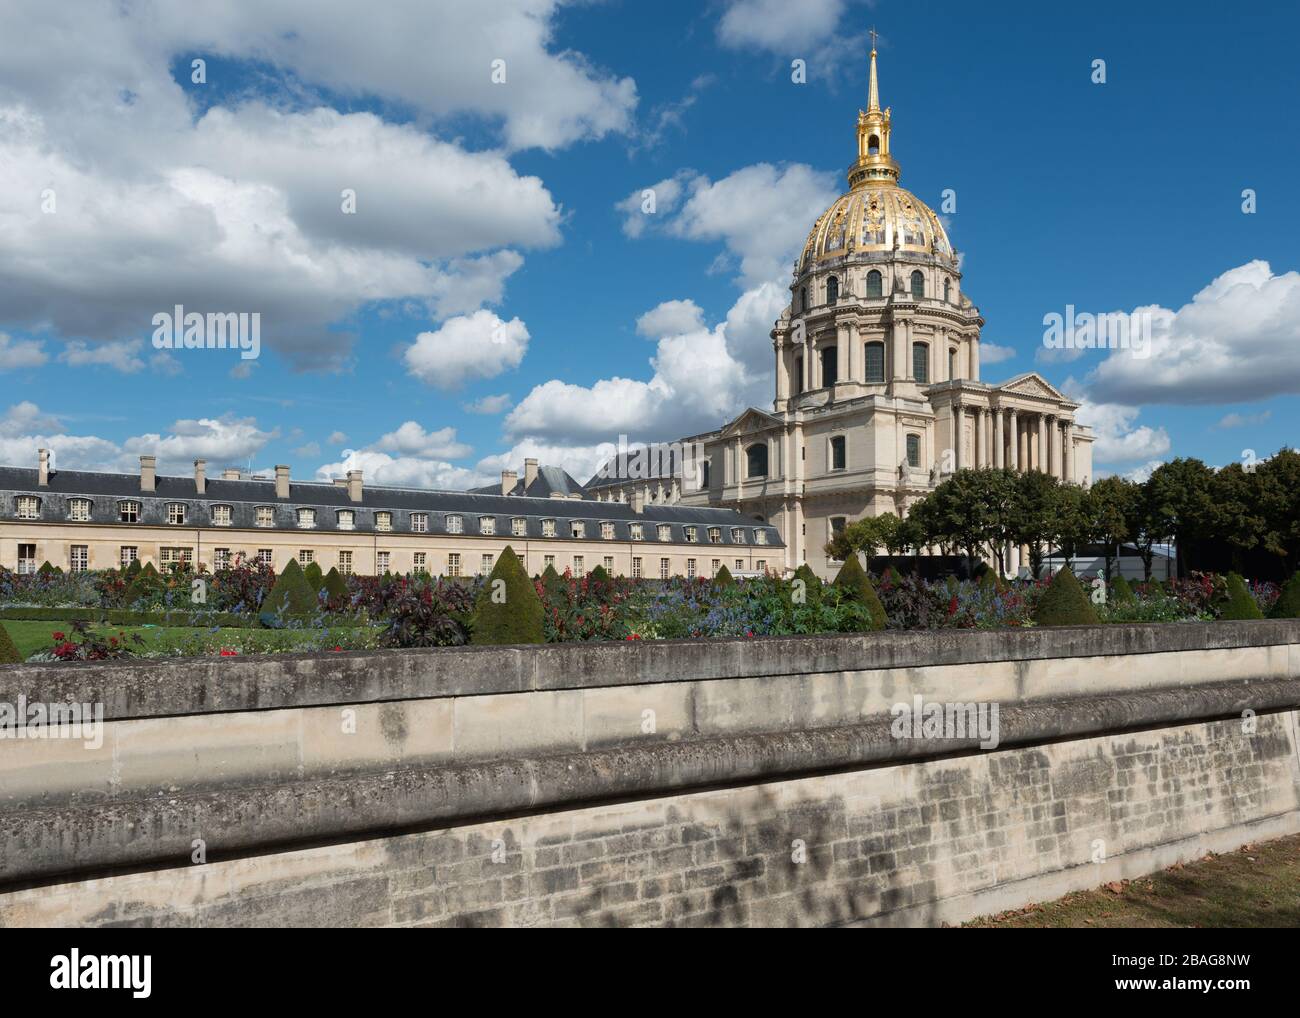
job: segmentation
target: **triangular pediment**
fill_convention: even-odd
[[[1049,383],[1040,375],[1034,372],[1029,372],[1013,378],[994,387],[995,391],[1026,396],[1044,398],[1067,403],[1073,403],[1064,394]]]
[[[773,426],[781,423],[779,418],[756,408],[750,406],[718,433],[723,437],[734,437],[739,434],[745,434],[768,429]]]

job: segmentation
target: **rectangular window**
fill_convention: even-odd
[[[495,517],[486,516],[479,518],[479,530],[480,534],[489,535],[494,535],[496,532],[496,522]]]
[[[717,544],[721,543],[721,527],[710,527],[708,530],[708,535],[709,543],[713,544]]]
[[[70,548],[70,572],[82,572],[88,570],[88,546],[84,545],[72,545]]]
[[[448,533],[458,534],[463,532],[463,518],[459,515],[448,515],[446,518],[446,529]]]
[[[16,514],[18,519],[36,519],[39,517],[40,499],[34,496],[18,496],[16,502]]]
[[[573,559],[573,571],[575,576],[580,576],[585,575],[585,561],[584,556],[579,555],[575,555]]]
[[[138,546],[120,546],[119,553],[119,563],[122,568],[130,567],[130,563],[138,559]]]
[[[601,527],[601,533],[602,539],[611,540],[615,538],[615,525],[611,522],[602,522]]]
[[[612,556],[605,556],[603,559],[603,564],[605,571],[611,575],[614,567],[614,561]]]
[[[314,509],[308,508],[300,508],[297,512],[297,517],[298,527],[304,529],[310,529],[315,527],[316,523],[316,514]]]
[[[167,522],[172,525],[183,525],[186,520],[186,506],[181,503],[169,503],[167,507]]]
[[[670,578],[670,562],[669,558],[665,557],[660,559],[660,578],[666,580]]]
[[[489,553],[485,553],[481,555],[480,574],[486,576],[491,573],[493,565],[493,556]]]
[[[632,557],[631,572],[632,578],[637,579],[642,578],[643,572],[643,561],[641,557]]]
[[[744,537],[743,528],[731,528],[730,535],[731,543],[736,544],[744,543]]]
[[[552,519],[547,519],[542,521],[542,537],[556,537],[556,521]]]
[[[18,574],[34,574],[37,568],[36,557],[36,545],[32,543],[19,543],[18,548]]]
[[[555,557],[553,554],[544,555],[544,567],[549,566],[554,567],[555,561]]]
[[[734,559],[734,567],[736,571],[742,571],[744,568],[744,559]]]
[[[885,382],[885,347],[883,342],[868,342],[865,348],[865,359],[866,381],[869,384]]]
[[[413,555],[413,567],[416,572],[427,572],[427,554],[424,552],[415,552]]]
[[[658,525],[657,532],[658,539],[662,542],[666,542],[671,540],[671,529],[670,525]]]
[[[87,499],[76,498],[70,501],[70,520],[81,522],[89,521],[92,505],[91,500]]]
[[[844,470],[846,467],[846,437],[841,435],[839,436],[833,436],[830,441],[830,470]]]
[[[914,468],[920,468],[920,435],[908,434],[906,440],[907,459],[909,467]]]
[[[390,553],[386,551],[376,552],[376,571],[377,575],[381,575],[389,571]]]
[[[912,348],[913,358],[913,378],[920,383],[928,383],[928,368],[929,346],[924,343],[915,343]]]
[[[764,573],[766,572],[766,560],[758,559],[760,560],[756,560],[755,566],[757,571]]]
[[[428,530],[428,513],[412,513],[410,517],[411,531],[417,533],[426,533]]]
[[[173,565],[187,570],[192,562],[192,548],[184,547],[161,547],[160,552],[160,564],[162,571],[167,572]]]
[[[683,528],[684,539],[686,543],[697,543],[697,528],[694,526],[687,526]]]
[[[353,567],[353,556],[351,551],[340,551],[338,554],[338,571],[344,575],[351,575]]]
[[[257,527],[268,528],[274,526],[274,507],[268,506],[256,506],[255,524]]]
[[[140,503],[136,501],[123,501],[118,503],[119,509],[119,518],[120,522],[134,523],[139,521]]]
[[[449,553],[448,560],[447,575],[450,577],[457,577],[461,576],[461,555],[458,553]]]
[[[517,517],[512,519],[511,527],[513,536],[526,536],[526,518]]]
[[[585,537],[585,524],[581,521],[573,521],[571,524],[571,537],[580,539]]]
[[[754,543],[760,545],[765,545],[767,542],[767,531],[757,527],[754,532]]]
[[[273,549],[261,548],[257,552],[257,559],[258,563],[270,567],[273,563]]]
[[[232,507],[228,505],[216,505],[212,507],[213,524],[219,526],[227,526],[231,525],[232,519]]]
[[[230,550],[227,548],[216,548],[214,551],[214,570],[224,570],[230,568]]]
[[[392,532],[392,513],[389,511],[377,511],[375,514],[375,530],[381,532]]]
[[[339,510],[337,513],[337,526],[339,530],[353,530],[355,518],[353,510]]]
[[[643,540],[643,525],[639,523],[630,524],[630,539],[636,541]]]
[[[687,558],[686,563],[686,575],[688,579],[695,579],[697,572],[697,560],[694,558]]]
[[[300,549],[298,555],[299,564],[304,566],[313,562],[314,560],[314,551],[311,549]]]

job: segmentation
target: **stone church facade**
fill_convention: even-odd
[[[681,479],[681,503],[730,508],[773,524],[783,537],[787,571],[804,562],[826,577],[839,567],[823,552],[834,531],[861,517],[889,512],[901,515],[956,469],[990,466],[1049,472],[1067,482],[1090,484],[1092,431],[1075,423],[1079,406],[1034,372],[994,384],[981,379],[980,334],[985,320],[963,290],[958,258],[938,217],[925,203],[899,185],[899,167],[891,153],[891,110],[879,108],[875,49],[872,48],[868,108],[857,116],[857,158],[848,170],[849,190],[816,219],[795,265],[790,302],[772,329],[776,383],[772,410],[750,408],[719,430],[683,439],[681,447],[699,449],[700,468]]]

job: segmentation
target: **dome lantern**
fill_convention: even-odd
[[[900,168],[890,154],[891,112],[887,107],[882,113],[879,103],[875,44],[876,34],[873,28],[870,61],[868,107],[866,111],[859,110],[857,125],[857,159],[848,172],[848,181],[851,189],[856,190],[870,185],[885,186],[898,183]]]

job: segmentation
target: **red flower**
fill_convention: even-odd
[[[342,652],[343,648],[339,645],[337,645],[333,648],[333,652]]]
[[[231,648],[222,648],[220,651],[220,656],[238,656],[238,652]]]
[[[61,632],[52,632],[52,638],[57,641],[64,641],[66,638],[65,634]]]

